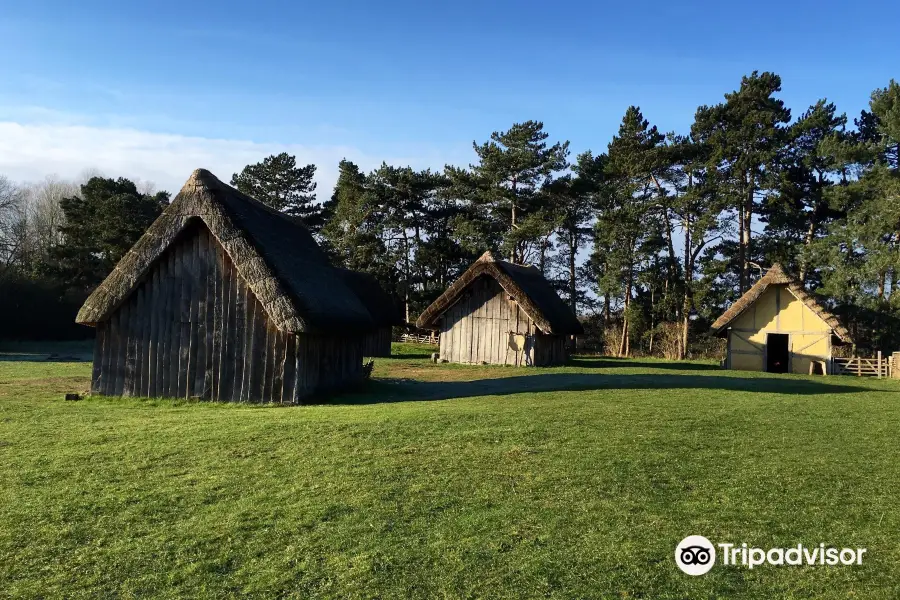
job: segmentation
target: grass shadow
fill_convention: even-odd
[[[471,381],[422,382],[411,380],[376,379],[371,381],[366,389],[332,398],[327,404],[372,404],[397,402],[443,400],[482,396],[530,393],[619,389],[624,390],[709,389],[765,394],[813,395],[824,394],[853,394],[880,391],[865,387],[812,381],[785,376],[756,377],[750,378],[718,375],[620,374],[605,375],[561,373],[506,377]]]
[[[68,354],[43,354],[21,353],[6,353],[0,352],[0,362],[61,362],[65,363],[72,362],[91,362],[93,357],[88,355]]]
[[[574,366],[599,369],[608,368],[628,368],[651,369],[661,369],[679,371],[693,371],[722,370],[720,366],[713,364],[677,361],[644,361],[626,358],[602,357],[576,357],[571,358],[570,364]]]

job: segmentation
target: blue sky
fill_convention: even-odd
[[[775,71],[783,77],[783,97],[796,115],[823,96],[853,117],[866,105],[870,91],[900,76],[900,47],[897,43],[900,3],[859,1],[850,6],[827,1],[730,3],[469,2],[434,4],[419,2],[155,2],[0,2],[0,173],[22,181],[53,173],[69,178],[86,168],[148,180],[174,191],[195,167],[206,166],[224,178],[244,164],[283,148],[319,165],[320,196],[331,192],[337,161],[344,155],[370,169],[382,160],[421,167],[472,161],[471,143],[523,119],[542,119],[553,139],[571,139],[573,152],[604,150],[628,104],[637,104],[659,129],[687,131],[697,105],[715,103],[753,69]]]

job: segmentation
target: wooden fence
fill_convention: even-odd
[[[881,378],[883,377],[888,378],[892,376],[892,361],[883,357],[880,351],[875,358],[856,357],[846,358],[832,358],[833,374],[838,375],[867,376]]]
[[[398,341],[407,342],[413,342],[437,345],[438,344],[438,340],[437,336],[433,336],[422,334],[403,333],[399,337]]]

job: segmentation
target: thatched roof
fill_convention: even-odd
[[[278,329],[291,333],[342,331],[374,327],[369,312],[338,271],[332,267],[308,230],[300,223],[221,182],[209,171],[198,169],[193,173],[177,196],[87,300],[77,316],[77,322],[90,325],[106,320],[138,285],[154,263],[185,229],[200,221],[205,224],[230,257],[237,271],[246,282]]]
[[[382,327],[406,324],[404,314],[398,302],[388,293],[384,290],[375,277],[370,274],[341,268],[337,268],[348,286],[357,296],[368,310],[376,327]]]
[[[491,252],[486,252],[430,306],[425,310],[416,322],[416,326],[423,329],[436,329],[438,320],[442,314],[456,302],[468,286],[481,276],[493,277],[530,317],[541,331],[547,334],[564,335],[583,334],[582,326],[566,303],[560,298],[541,272],[532,266],[518,265],[501,259]]]
[[[807,292],[798,280],[786,272],[780,264],[775,263],[760,280],[756,283],[724,313],[713,323],[711,329],[714,334],[723,334],[730,324],[748,308],[772,285],[785,285],[794,296],[803,303],[832,328],[834,335],[843,342],[852,343],[849,332],[836,316],[826,309],[815,296]]]

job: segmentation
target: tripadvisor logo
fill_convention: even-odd
[[[695,576],[702,575],[708,572],[715,563],[716,555],[715,549],[713,545],[708,539],[703,536],[697,535],[690,535],[682,540],[675,549],[675,557],[676,563],[681,570],[689,575]]]
[[[675,561],[679,568],[688,575],[696,576],[706,574],[716,563],[718,548],[721,559],[720,563],[724,566],[753,568],[765,564],[776,566],[798,566],[802,565],[815,566],[861,565],[866,548],[843,548],[827,547],[822,543],[809,549],[801,544],[788,548],[776,548],[766,549],[748,546],[748,544],[720,543],[715,545],[702,535],[691,535],[682,540],[675,549]]]

